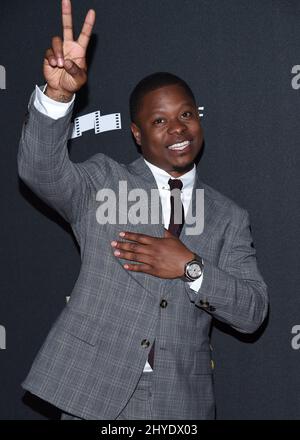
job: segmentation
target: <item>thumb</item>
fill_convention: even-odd
[[[174,236],[170,231],[165,228],[164,229],[164,238],[174,238]]]
[[[85,79],[86,75],[85,71],[79,67],[76,63],[69,59],[66,59],[64,62],[64,67],[68,74],[70,74],[74,79],[78,79],[82,80],[79,82],[81,82]]]

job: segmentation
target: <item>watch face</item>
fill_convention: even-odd
[[[195,262],[193,263],[192,263],[188,266],[187,271],[188,275],[192,278],[194,278],[196,279],[200,277],[202,272],[201,268],[199,264],[200,263]]]

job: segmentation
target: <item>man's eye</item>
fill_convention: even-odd
[[[156,120],[155,118],[154,124],[156,124],[157,125],[162,123],[163,121],[164,123],[164,119],[162,118],[157,118]]]
[[[192,116],[192,112],[188,111],[185,111],[182,115],[183,118],[190,118]]]

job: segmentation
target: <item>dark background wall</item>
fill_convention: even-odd
[[[89,85],[78,96],[75,117],[100,109],[103,114],[121,112],[122,129],[97,135],[90,130],[71,142],[71,159],[81,161],[98,152],[103,152],[120,161],[128,163],[139,156],[129,132],[128,95],[137,81],[153,71],[169,71],[183,77],[194,90],[199,106],[204,106],[202,122],[205,132],[205,149],[200,166],[203,180],[234,200],[250,212],[254,239],[260,269],[269,287],[271,304],[268,322],[255,336],[242,336],[219,324],[212,333],[215,364],[215,382],[218,419],[300,419],[300,357],[299,194],[300,80],[297,75],[300,70],[300,5],[299,0],[119,0],[73,0],[74,25],[77,36],[86,11],[90,7],[97,11],[97,19],[89,54]],[[20,182],[17,175],[16,158],[22,122],[30,94],[36,84],[43,84],[42,69],[43,54],[53,35],[61,34],[60,1],[47,0],[10,1],[2,0],[0,8],[0,86],[0,143],[1,147],[0,176],[1,227],[0,232],[0,419],[33,419],[58,417],[55,409],[24,393],[20,386],[38,350],[71,291],[80,267],[79,252],[68,225]]]

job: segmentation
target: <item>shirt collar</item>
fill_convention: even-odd
[[[144,160],[146,164],[150,169],[156,181],[157,185],[159,189],[169,189],[168,181],[171,177],[171,179],[176,179],[164,170],[149,162],[145,159]],[[182,190],[191,189],[193,188],[195,179],[196,171],[196,166],[194,163],[194,167],[191,170],[179,177],[183,184]]]

